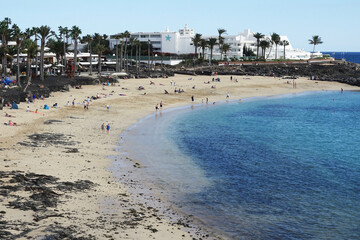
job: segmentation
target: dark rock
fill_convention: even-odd
[[[27,137],[31,140],[17,143],[24,146],[37,147],[45,147],[51,145],[74,145],[80,142],[70,141],[68,140],[73,136],[69,135],[50,133],[42,133],[40,134],[36,133],[31,135]]]
[[[66,151],[64,152],[69,153],[77,153],[80,151],[76,148],[71,148]]]
[[[255,65],[232,66],[218,66],[204,67],[200,70],[193,70],[179,69],[174,72],[178,74],[195,75],[206,75],[210,76],[215,74],[220,75],[232,75],[265,76],[271,76],[280,77],[291,76],[314,77],[314,80],[327,81],[334,81],[344,83],[351,85],[360,86],[360,68],[358,64],[348,62],[336,64],[337,63],[317,64],[310,64],[306,63],[300,64],[275,64],[259,65]]]
[[[60,120],[48,120],[43,122],[45,123],[43,124],[49,125],[50,124],[64,122]]]

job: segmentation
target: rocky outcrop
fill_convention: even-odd
[[[227,66],[220,66],[206,67],[190,71],[182,69],[177,70],[174,72],[178,74],[197,75],[238,75],[261,76],[275,76],[280,77],[291,76],[298,76],[307,77],[314,80],[325,81],[335,81],[352,85],[360,86],[360,68],[358,64],[344,62],[346,63],[338,63],[319,64],[284,64],[262,65]]]
[[[46,97],[50,96],[51,92],[64,91],[68,91],[70,87],[82,85],[90,85],[99,84],[99,80],[94,78],[80,77],[76,77],[72,79],[66,77],[56,76],[46,77],[45,82],[38,79],[33,80],[31,84],[25,93],[22,88],[0,88],[0,95],[4,100],[5,104],[13,102],[13,101],[17,103],[24,102],[26,97],[29,95],[31,96],[34,94],[38,97],[42,96]],[[25,86],[25,82],[23,80],[21,85]]]

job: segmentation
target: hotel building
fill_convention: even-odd
[[[154,52],[161,53],[167,53],[179,55],[184,54],[194,54],[195,50],[191,40],[195,35],[194,30],[185,25],[185,27],[176,32],[169,31],[168,27],[164,32],[137,32],[131,33],[131,37],[135,38],[142,42],[147,42],[150,40]],[[223,34],[224,42],[230,45],[231,49],[225,54],[229,58],[235,58],[240,59],[243,55],[243,50],[244,46],[250,49],[256,54],[257,48],[257,44],[256,40],[253,36],[254,33],[248,29],[243,32],[236,35],[229,35]],[[311,53],[300,49],[293,48],[287,36],[281,36],[281,41],[286,40],[290,43],[285,48],[286,59],[292,59],[297,60],[301,59],[306,60],[311,57]],[[275,44],[273,47],[266,50],[266,55],[267,59],[275,59]],[[213,59],[220,59],[221,55],[218,44],[213,48]],[[119,40],[114,39],[118,34],[110,36],[109,42],[110,46],[109,46],[112,50]],[[277,58],[280,59],[284,56],[284,46],[278,46],[277,51]],[[205,59],[209,58],[210,54],[210,49],[206,48],[205,51]],[[207,40],[212,37],[214,38],[218,38],[218,34],[213,36],[203,36],[201,37]],[[270,39],[270,36],[265,36],[264,39]],[[321,53],[315,53],[316,56],[321,56]],[[200,53],[202,49],[198,48],[198,53]],[[261,47],[259,50],[259,55],[261,55]]]

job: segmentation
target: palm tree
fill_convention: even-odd
[[[24,45],[26,49],[27,53],[27,74],[28,80],[27,84],[24,89],[23,91],[25,92],[28,87],[31,83],[31,59],[35,57],[36,57],[37,51],[37,46],[35,42],[30,39],[30,37],[24,41]]]
[[[101,72],[101,60],[102,54],[106,49],[107,48],[103,45],[98,43],[99,44],[96,44],[94,48],[95,50],[98,54],[98,73],[100,76]]]
[[[40,78],[43,82],[44,80],[44,53],[45,43],[48,38],[52,35],[50,27],[45,25],[46,26],[42,25],[38,30],[37,34],[38,36],[41,40],[41,45],[40,62]]]
[[[32,31],[32,35],[36,36],[35,37],[35,42],[38,47],[37,43],[38,37],[39,28],[38,27],[34,27],[30,30]],[[36,49],[35,63],[35,67],[36,77],[38,74],[38,49]]]
[[[191,40],[194,46],[195,50],[195,58],[197,58],[197,50],[199,46],[201,39],[202,34],[196,33],[195,35]]]
[[[92,36],[88,34],[89,35],[87,35],[82,38],[82,42],[87,43],[88,47],[88,50],[90,54],[90,75],[92,75],[92,44],[93,40]]]
[[[275,44],[275,40],[276,41],[280,42],[280,36],[278,34],[274,33],[273,32],[270,36],[270,40],[269,38],[268,40],[270,44],[270,49],[268,54],[266,58],[267,59],[270,55],[272,51],[273,45]]]
[[[129,31],[126,30],[123,34],[124,39],[125,37],[124,53],[125,58],[126,62],[126,71],[128,71],[128,58],[127,49],[128,41],[130,37],[131,36]]]
[[[124,46],[123,48],[125,34],[123,33],[122,33],[119,35],[120,39],[120,71],[122,71],[123,67],[123,62],[124,52],[123,53]]]
[[[220,58],[222,61],[222,55],[223,53],[222,46],[224,43],[224,37],[223,39],[222,34],[226,33],[226,30],[221,28],[217,29],[218,31],[219,36],[218,37],[219,45],[219,49],[221,54],[221,58]]]
[[[222,45],[221,51],[224,52],[225,56],[225,58],[227,58],[226,54],[231,48],[229,44],[225,43]]]
[[[56,54],[56,58],[58,63],[60,63],[61,55],[62,57],[64,53],[63,50],[63,43],[60,38],[54,39],[50,38],[47,43],[47,47],[49,47],[50,51]]]
[[[24,34],[25,33],[26,38],[25,36],[24,46],[27,53],[28,51],[28,45],[29,45],[28,41],[32,41],[30,39],[34,34],[32,30],[33,29],[27,28],[26,27]],[[26,75],[29,76],[30,71],[31,59],[30,62],[30,66],[29,63],[29,56],[27,56],[27,63],[28,63],[27,67],[27,71]]]
[[[11,34],[11,30],[9,27],[9,26],[11,23],[11,19],[9,18],[5,18],[4,20],[0,22],[0,30],[2,45],[2,51],[1,49],[2,57],[2,63],[3,73],[6,77],[7,73],[7,54],[9,49],[8,48],[8,41],[10,40]]]
[[[4,57],[7,57],[7,55],[9,52],[9,50],[7,46],[2,45],[0,48],[0,55],[2,59],[2,70],[5,71],[4,67],[5,68],[4,62],[5,64],[6,62],[6,60],[4,60]],[[4,73],[3,73],[4,75],[6,74]],[[7,74],[7,71],[6,72]]]
[[[96,43],[99,44],[100,44],[102,39],[102,37],[99,33],[95,33],[93,36],[94,41],[98,42]]]
[[[199,44],[202,50],[202,58],[204,61],[204,56],[205,50],[208,46],[208,44],[206,40],[205,39],[201,39],[200,42],[200,44]]]
[[[71,35],[74,40],[74,71],[77,72],[77,66],[78,68],[77,59],[77,54],[78,40],[79,36],[82,32],[80,28],[79,27],[74,25],[71,30]]]
[[[285,55],[286,46],[290,45],[288,44],[290,43],[286,40],[284,40],[280,42],[280,45],[284,46],[284,54],[283,58],[286,59],[286,53]]]
[[[116,61],[116,72],[119,72],[120,70],[119,60],[118,45],[119,45],[118,40],[119,40],[121,36],[120,35],[116,35],[115,37],[116,41],[115,47],[116,47],[115,51]]]
[[[16,79],[19,86],[20,87],[21,87],[20,76],[20,52],[22,47],[22,43],[25,37],[26,37],[25,33],[21,32],[20,28],[15,24],[12,27],[13,37],[15,40],[17,45],[16,50],[17,48],[17,64]]]
[[[67,62],[66,55],[68,44],[68,37],[69,39],[70,30],[66,27],[59,26],[59,29],[60,35],[63,39],[63,53],[64,51],[63,65],[66,67]]]
[[[257,43],[257,59],[259,58],[259,54],[260,40],[261,39],[264,37],[264,34],[258,32],[253,35],[254,37],[255,39],[256,37]]]
[[[218,44],[217,41],[217,39],[215,38],[209,38],[207,42],[208,45],[210,50],[210,65],[212,61],[212,59],[214,46]]]
[[[309,44],[314,45],[313,50],[313,54],[315,51],[315,46],[323,43],[321,39],[322,38],[317,35],[311,37],[313,38],[308,40],[309,42]]]
[[[138,75],[139,71],[139,67],[140,63],[139,65],[140,59],[140,49],[141,43],[140,41],[136,39],[134,42],[134,43],[136,47],[136,70]]]
[[[130,54],[131,64],[132,66],[133,51],[133,47],[135,43],[136,39],[135,37],[131,37],[129,38],[130,48]]]
[[[264,59],[265,61],[265,55],[266,49],[270,47],[270,42],[266,40],[264,40],[260,41],[260,44],[259,44],[262,50],[262,56]]]
[[[277,59],[277,47],[281,40],[280,36],[278,35],[280,34],[274,33],[271,35],[271,39],[272,41],[275,45],[276,46],[275,59]]]

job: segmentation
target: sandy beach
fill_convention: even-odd
[[[359,88],[335,82],[311,81],[305,78],[296,79],[296,89],[290,80],[270,77],[250,76],[223,76],[219,76],[220,82],[213,82],[211,76],[195,76],[175,75],[175,77],[154,79],[122,79],[114,86],[84,86],[80,89],[72,89],[68,92],[54,92],[51,97],[44,100],[37,99],[34,103],[21,103],[18,110],[3,109],[0,115],[0,239],[42,239],[41,236],[59,236],[65,239],[73,237],[91,239],[212,239],[195,226],[187,226],[188,218],[171,220],[156,208],[137,201],[135,196],[131,195],[128,190],[132,183],[123,184],[108,170],[113,161],[121,161],[115,149],[122,133],[140,119],[154,112],[156,105],[162,102],[164,109],[185,105],[204,103],[208,97],[209,104],[227,99],[227,92],[230,99],[239,99],[247,97],[266,96],[311,91],[336,90],[359,90]],[[88,109],[84,109],[84,99],[99,95],[99,99],[90,101]],[[110,124],[109,132],[100,128],[103,123]],[[9,120],[15,122],[19,126],[6,126]],[[174,93],[175,88],[185,90],[181,93]],[[134,159],[134,167],[142,165]],[[42,109],[45,104],[50,106],[49,110]],[[143,86],[145,90],[138,90],[138,86]],[[5,117],[6,113],[16,117]],[[56,102],[59,107],[51,108]],[[31,111],[26,112],[27,105]]]

